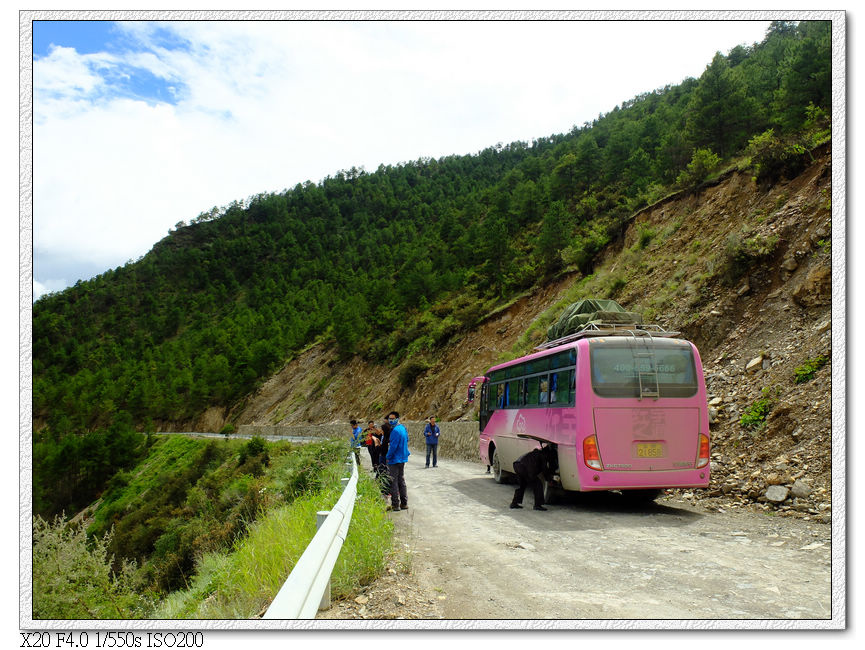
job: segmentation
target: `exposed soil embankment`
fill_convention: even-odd
[[[771,509],[796,517],[828,522],[831,509],[831,363],[818,363],[832,356],[831,287],[832,272],[831,166],[829,146],[813,152],[814,162],[799,176],[766,187],[756,184],[749,173],[732,171],[712,186],[672,197],[633,216],[621,237],[604,249],[591,278],[573,272],[525,294],[436,352],[433,365],[409,388],[401,387],[398,368],[368,363],[357,358],[341,363],[332,349],[320,345],[311,347],[291,361],[230,415],[238,424],[346,423],[350,418],[379,420],[393,408],[406,419],[418,421],[435,412],[441,422],[476,419],[475,407],[465,402],[467,381],[513,353],[514,346],[532,323],[563,298],[612,297],[629,310],[643,312],[644,320],[677,329],[699,346],[705,369],[712,417],[712,484],[709,490],[680,495],[692,502],[702,498],[710,507]],[[754,413],[759,401],[764,400],[763,421],[750,428],[742,426],[742,417]],[[796,384],[797,370],[814,361],[819,367],[809,380]],[[535,339],[538,343],[545,328],[538,328]]]

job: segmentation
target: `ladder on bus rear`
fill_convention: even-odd
[[[642,400],[645,396],[658,400],[660,396],[658,371],[652,333],[645,330],[631,330],[632,340],[632,353],[635,363],[635,372],[638,382],[638,399]],[[643,370],[642,360],[647,360],[649,370]],[[636,336],[639,331],[642,337]]]

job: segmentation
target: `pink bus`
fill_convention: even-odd
[[[479,386],[480,460],[493,467],[495,480],[500,483],[511,480],[514,460],[544,442],[556,445],[560,470],[552,483],[546,486],[546,496],[553,500],[564,491],[618,490],[632,501],[653,500],[664,488],[707,487],[709,483],[709,427],[705,381],[697,347],[673,333],[651,325],[591,325],[576,334],[540,346],[535,353],[491,367],[484,376],[472,379],[468,399],[473,402]]]

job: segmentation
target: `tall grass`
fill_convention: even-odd
[[[123,562],[118,572],[112,570],[113,557],[108,553],[111,532],[88,543],[84,526],[65,522],[60,516],[50,523],[36,515],[33,522],[33,619],[120,619],[141,617],[150,607],[148,599],[132,590],[134,564]]]
[[[345,466],[340,462],[327,467],[327,471],[334,480],[330,487],[300,496],[290,503],[261,516],[231,552],[206,554],[200,558],[189,589],[171,594],[154,613],[155,618],[231,619],[252,617],[264,611],[275,596],[314,535],[316,511],[331,509],[341,494],[338,477],[345,474]],[[333,598],[347,597],[359,587],[372,581],[383,571],[391,545],[393,525],[386,517],[378,486],[368,475],[361,474],[358,484],[358,498],[355,504],[350,527],[332,575],[331,594]]]

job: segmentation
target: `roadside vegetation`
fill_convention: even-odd
[[[298,445],[253,440],[207,441],[179,436],[157,439],[146,458],[125,477],[117,479],[88,516],[69,523],[60,516],[48,521],[37,515],[34,521],[34,618],[250,618],[270,602],[315,533],[315,511],[330,509],[342,493],[340,478],[347,473],[344,442],[336,441]],[[338,598],[373,580],[382,570],[391,545],[392,524],[386,519],[377,484],[362,472],[358,487],[359,493],[347,539],[334,572],[333,595]]]

